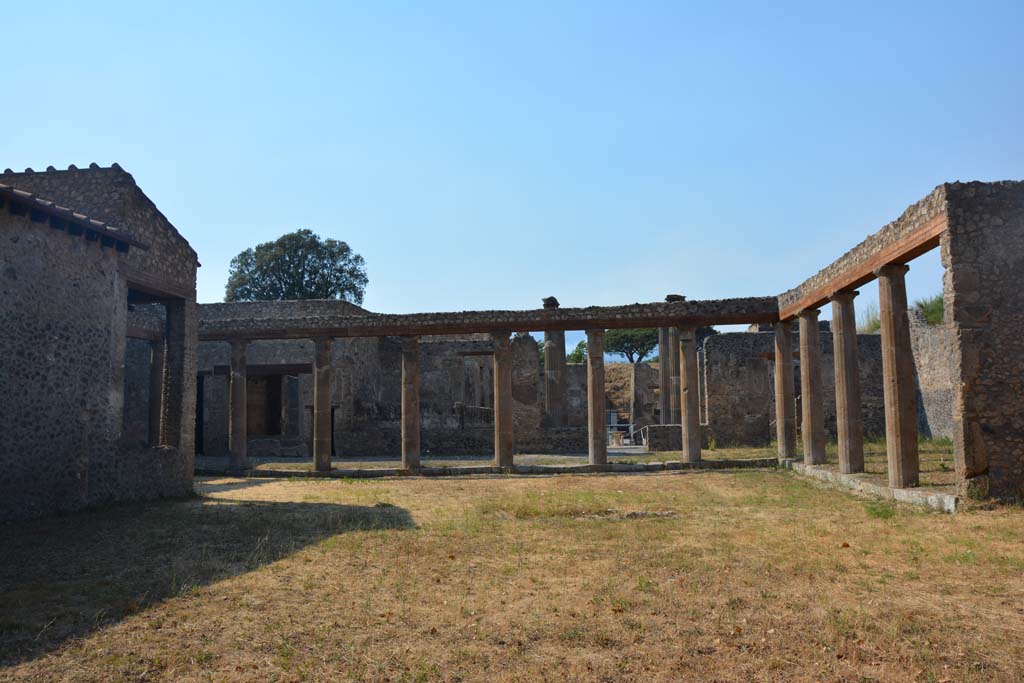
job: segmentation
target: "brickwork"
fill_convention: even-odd
[[[65,229],[54,229],[36,212],[16,213],[5,205],[0,212],[0,374],[0,421],[4,426],[4,439],[0,441],[0,520],[33,517],[115,501],[186,495],[191,491],[194,419],[194,415],[196,322],[194,309],[196,260],[194,252],[124,172],[117,168],[32,174],[3,174],[1,182],[117,226],[150,249],[132,248],[126,253]],[[148,360],[148,349],[133,342],[130,353],[127,340],[129,291],[141,286],[183,298],[167,302],[170,322],[169,385],[164,407],[165,447],[147,448],[148,421],[145,416],[144,378],[126,369],[126,359],[134,367]],[[124,430],[125,418],[146,428]],[[135,278],[142,271],[144,283]]]
[[[999,497],[1024,497],[1024,408],[1024,311],[1020,304],[1020,274],[1024,265],[1024,182],[947,184],[945,188],[949,228],[942,241],[942,260],[945,267],[944,280],[945,319],[954,331],[954,359],[953,438],[957,470],[966,493],[984,495],[985,490]]]

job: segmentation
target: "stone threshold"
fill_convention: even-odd
[[[835,488],[846,489],[858,494],[877,497],[915,505],[950,514],[956,513],[961,503],[960,497],[956,495],[923,488],[893,488],[870,480],[871,475],[863,474],[843,474],[822,466],[811,465],[795,460],[784,460],[779,463],[781,467],[791,470],[805,476],[819,480]]]
[[[334,468],[327,472],[308,470],[254,469],[241,472],[231,472],[206,469],[196,469],[195,474],[201,476],[237,476],[257,478],[367,478],[417,476],[512,475],[543,475],[597,473],[635,473],[688,470],[714,470],[760,468],[774,468],[779,465],[775,457],[743,460],[705,460],[695,463],[676,461],[645,463],[610,463],[603,465],[514,465],[510,467],[484,466],[442,466],[438,467],[424,466],[416,470],[397,468]]]

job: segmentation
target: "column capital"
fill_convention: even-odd
[[[413,335],[409,336],[401,336],[401,342],[403,350],[413,350],[418,348],[419,336]]]
[[[874,274],[877,277],[895,277],[905,275],[909,270],[909,265],[903,264],[886,264],[874,270]]]
[[[327,343],[331,343],[334,341],[334,337],[330,336],[318,336],[309,338],[316,344],[319,345]]]
[[[605,329],[589,329],[585,331],[588,338],[593,337],[600,336],[604,337]]]
[[[687,325],[683,326],[677,326],[676,329],[679,335],[681,340],[685,339],[688,340],[696,337],[697,327],[693,325]]]
[[[489,332],[492,341],[497,348],[505,349],[510,347],[511,342],[510,338],[511,336],[511,332],[506,330],[500,330],[496,331]]]
[[[806,319],[815,320],[820,316],[820,310],[816,308],[806,308],[808,309],[803,309],[797,312],[797,317]]]
[[[250,340],[242,338],[233,338],[229,340],[230,346],[234,349],[239,348],[244,350],[250,342]]]
[[[855,290],[841,290],[831,294],[828,298],[832,301],[849,302],[859,295],[859,291]]]

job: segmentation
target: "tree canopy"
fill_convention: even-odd
[[[282,236],[275,241],[263,243],[245,250],[232,259],[226,288],[225,301],[289,300],[302,299],[339,299],[358,304],[362,303],[368,279],[363,258],[352,250],[346,242],[333,239],[323,239],[309,229],[301,229]]]
[[[567,355],[567,362],[574,363],[584,363],[587,359],[587,342],[584,340],[579,342],[572,352]]]
[[[633,329],[609,329],[605,335],[605,349],[608,354],[624,356],[631,363],[635,364],[640,362],[657,347],[659,334],[657,328],[637,328]]]

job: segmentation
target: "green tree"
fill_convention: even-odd
[[[567,362],[574,363],[584,363],[587,359],[587,345],[585,340],[581,340],[574,349],[574,350],[567,355]]]
[[[607,353],[624,357],[631,363],[636,364],[642,362],[644,358],[657,347],[659,334],[657,328],[636,328],[634,329],[609,329],[605,335],[605,348]]]
[[[238,254],[231,262],[225,297],[225,301],[285,300],[308,299],[339,299],[358,304],[362,303],[368,279],[363,258],[357,254],[343,241],[321,238],[310,230],[303,229],[284,235],[272,242],[261,243]]]
[[[940,294],[931,297],[918,300],[914,303],[914,308],[922,313],[929,325],[941,325],[944,321],[944,300],[942,295]]]

